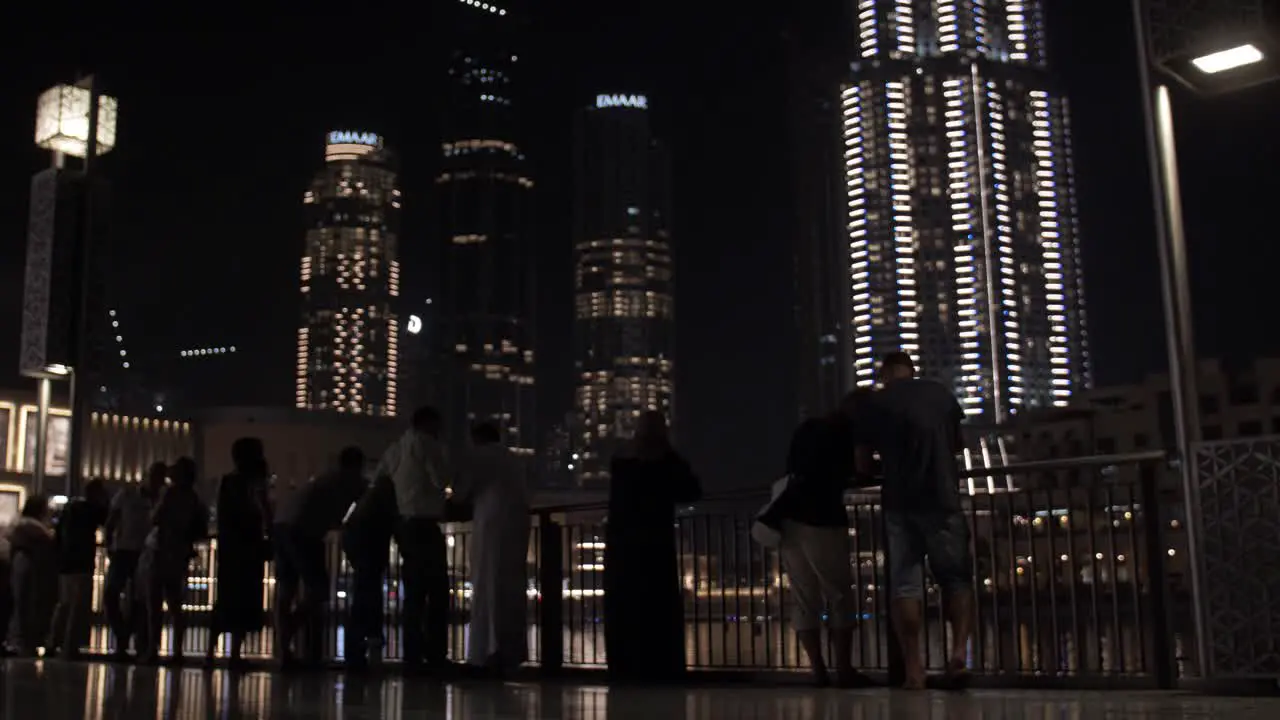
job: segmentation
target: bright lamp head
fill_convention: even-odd
[[[1249,42],[1238,46],[1193,58],[1191,62],[1197,69],[1207,74],[1215,74],[1229,71],[1249,65],[1262,62],[1265,56],[1259,48]]]
[[[87,153],[91,92],[88,88],[71,85],[58,85],[42,93],[38,100],[35,137],[35,142],[39,147],[83,159]],[[100,94],[98,98],[97,146],[96,155],[103,155],[115,146],[116,133],[117,99]]]

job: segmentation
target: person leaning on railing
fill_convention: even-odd
[[[401,555],[404,587],[403,609],[404,663],[407,669],[422,664],[438,668],[447,665],[450,580],[448,574],[446,541],[441,525],[445,518],[445,488],[452,484],[452,474],[446,450],[439,438],[442,421],[439,412],[431,407],[422,407],[414,413],[411,426],[384,454],[375,475],[389,477],[394,488],[399,517],[396,527],[397,546]]]
[[[310,480],[297,490],[288,507],[277,507],[273,536],[275,555],[276,596],[275,600],[277,651],[285,668],[292,666],[298,657],[293,648],[298,630],[302,630],[301,657],[306,665],[316,667],[322,662],[323,614],[329,600],[330,581],[326,557],[326,536],[341,525],[344,514],[361,495],[367,483],[363,476],[365,457],[360,447],[350,446],[340,451],[337,469]]]
[[[108,564],[104,590],[103,604],[107,620],[116,642],[114,653],[118,660],[127,658],[130,642],[136,635],[140,638],[144,612],[137,612],[138,604],[133,599],[136,594],[129,587],[137,572],[138,565],[152,526],[152,510],[165,486],[169,468],[165,462],[156,462],[149,469],[143,483],[130,483],[116,493],[109,506],[103,535],[108,547]]]
[[[787,470],[790,480],[773,508],[780,523],[781,537],[779,555],[788,577],[793,601],[793,623],[800,645],[809,659],[816,685],[827,686],[830,680],[822,649],[821,627],[823,611],[828,611],[837,684],[842,687],[865,687],[872,683],[852,665],[853,636],[858,622],[858,604],[850,560],[848,515],[843,498],[855,479],[854,417],[871,392],[863,389],[847,396],[836,410],[825,416],[806,420],[795,430],[788,453]]]
[[[342,549],[353,571],[353,594],[350,612],[350,626],[346,638],[345,654],[347,667],[351,670],[362,670],[368,667],[369,644],[373,643],[380,646],[382,642],[383,581],[388,569],[390,544],[398,515],[394,486],[389,476],[376,476],[348,513],[342,528]]]
[[[181,457],[168,470],[170,483],[161,493],[151,515],[152,528],[146,540],[134,580],[136,592],[145,608],[146,618],[137,642],[141,661],[148,664],[157,662],[163,619],[166,606],[171,619],[173,636],[171,646],[174,660],[181,662],[186,623],[183,606],[190,570],[190,563],[195,554],[195,544],[208,536],[209,510],[196,493],[197,466],[193,458]]]
[[[880,370],[883,389],[874,394],[856,424],[860,436],[857,457],[859,472],[870,473],[872,451],[879,452],[883,468],[882,502],[886,532],[893,625],[902,649],[906,689],[922,689],[926,680],[920,643],[924,603],[924,566],[926,558],[932,575],[942,588],[946,611],[952,627],[950,653],[945,679],[950,687],[962,688],[969,679],[966,661],[973,614],[972,573],[969,524],[960,504],[957,454],[962,450],[961,425],[964,414],[954,394],[940,383],[915,377],[915,364],[907,353],[895,352],[886,355]]]

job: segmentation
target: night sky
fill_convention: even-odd
[[[443,79],[447,32],[430,10],[401,18],[373,13],[349,24],[319,13],[312,17],[256,15],[252,24],[150,25],[133,20],[79,27],[35,22],[0,48],[7,72],[0,75],[0,338],[0,386],[29,387],[15,372],[29,179],[49,158],[31,144],[36,96],[46,87],[92,70],[121,105],[118,147],[101,165],[113,186],[110,293],[125,319],[123,328],[135,354],[196,339],[208,344],[236,343],[259,355],[262,371],[237,393],[256,402],[290,405],[303,189],[322,158],[324,132],[339,126],[380,132],[400,156],[406,208],[400,243],[408,286],[416,286],[413,263],[429,262],[431,180],[438,148],[434,87]],[[788,43],[818,42],[839,20],[835,0],[767,4],[762,12],[720,2],[684,4],[674,16],[665,5],[562,1],[540,4],[526,48],[527,154],[534,163],[539,251],[541,414],[546,419],[569,408],[571,288],[569,243],[570,131],[573,109],[601,92],[648,93],[657,133],[672,148],[677,282],[679,440],[712,489],[761,485],[779,468],[795,414],[790,209],[784,83]],[[1125,382],[1162,368],[1164,351],[1154,236],[1128,3],[1083,13],[1068,0],[1051,4],[1052,65],[1071,98],[1087,299],[1096,378],[1100,384]],[[1199,348],[1204,356],[1246,357],[1280,352],[1274,301],[1280,242],[1273,215],[1280,197],[1280,146],[1271,137],[1280,114],[1280,83],[1221,98],[1179,98],[1177,112]]]

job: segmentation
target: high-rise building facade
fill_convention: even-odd
[[[669,232],[669,170],[665,151],[651,135],[647,96],[631,94],[601,94],[577,116],[574,141],[574,170],[575,404],[578,460],[574,472],[581,485],[609,479],[609,463],[619,444],[632,436],[639,416],[646,411],[660,411],[673,420],[675,332],[672,248]]]
[[[1048,74],[1043,0],[856,0],[853,22],[858,54],[839,96],[846,201],[852,377],[857,385],[872,385],[878,355],[900,349],[912,354],[924,374],[953,386],[967,414],[998,422],[1023,408],[1060,405],[1091,382],[1080,266],[1067,101]]]
[[[534,244],[529,222],[533,184],[521,139],[519,86],[516,81],[522,64],[518,48],[524,17],[519,3],[466,1],[452,4],[456,21],[450,26],[457,49],[450,58],[443,124],[442,159],[437,180],[441,229],[440,393],[450,436],[464,438],[470,426],[485,421],[497,423],[506,444],[517,454],[532,457],[536,445],[534,315]]]
[[[796,407],[799,418],[820,416],[830,411],[849,388],[852,373],[848,316],[849,274],[839,269],[847,257],[845,189],[843,183],[843,158],[831,151],[841,137],[841,117],[838,104],[839,92],[847,67],[841,47],[814,39],[811,32],[788,47],[788,156],[791,172],[791,244],[794,255],[793,296],[797,334],[792,345],[796,362]]]
[[[296,377],[296,407],[380,416],[396,416],[400,323],[393,304],[399,293],[398,234],[401,202],[391,154],[377,134],[342,130],[328,134],[323,168],[318,171],[303,199],[308,223],[300,266],[302,313],[297,340]]]

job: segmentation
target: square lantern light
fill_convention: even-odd
[[[58,85],[41,94],[38,101],[35,140],[39,147],[83,159],[87,153],[91,92],[88,88],[71,85]],[[97,143],[96,155],[104,154],[113,148],[116,140],[117,99],[101,94],[98,98]]]

